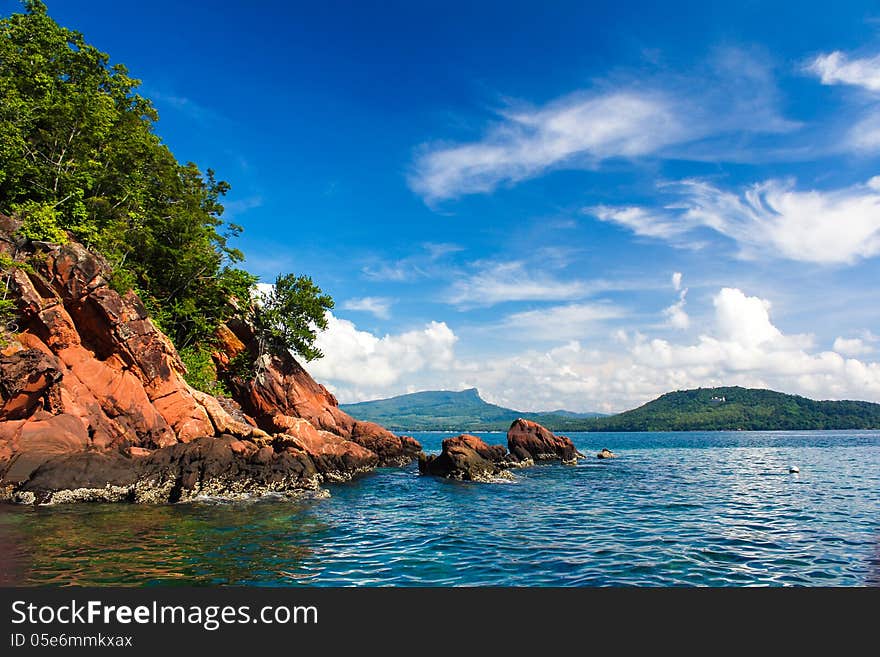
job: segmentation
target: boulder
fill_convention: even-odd
[[[531,459],[535,461],[548,460],[559,460],[566,464],[575,464],[578,458],[584,458],[583,454],[577,451],[571,440],[564,436],[558,436],[536,422],[520,418],[514,421],[508,431],[507,437],[509,452],[518,460]]]
[[[511,465],[507,450],[501,445],[488,445],[478,437],[466,434],[442,440],[442,452],[438,455],[420,455],[419,460],[419,472],[451,479],[470,481],[487,481],[501,476],[510,477],[507,470]]]
[[[615,454],[610,450],[604,447],[597,455],[597,459],[605,459],[616,458],[616,454]]]

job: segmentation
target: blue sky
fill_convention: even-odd
[[[423,389],[478,387],[487,399],[523,410],[557,409],[617,411],[638,405],[668,390],[709,385],[757,385],[814,397],[880,400],[880,330],[877,285],[880,275],[880,11],[874,3],[776,3],[298,2],[131,3],[67,0],[48,3],[50,14],[129,67],[160,112],[159,133],[181,160],[192,160],[232,183],[226,215],[246,227],[239,244],[247,256],[246,267],[269,282],[280,272],[308,273],[337,300],[329,331],[320,338],[328,357],[308,368],[345,402]]]

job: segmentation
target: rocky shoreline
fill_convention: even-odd
[[[170,340],[153,324],[137,294],[112,290],[108,264],[75,241],[63,245],[24,241],[14,237],[17,225],[11,218],[0,216],[0,254],[14,265],[3,268],[8,295],[18,301],[18,319],[3,329],[0,353],[0,501],[45,504],[80,501],[175,502],[206,495],[231,497],[316,491],[322,483],[346,481],[376,467],[408,464],[418,457],[422,445],[408,436],[397,436],[374,423],[357,421],[339,409],[335,397],[313,379],[292,356],[269,358],[254,379],[230,377],[231,397],[219,398],[194,389],[183,380],[186,369]],[[253,349],[254,336],[246,324],[232,324],[219,330],[213,359],[221,372],[242,350]]]
[[[18,301],[18,320],[3,330],[0,348],[0,502],[43,504],[87,502],[171,503],[205,497],[243,498],[270,494],[294,495],[317,492],[324,483],[344,482],[379,467],[400,467],[418,459],[421,473],[463,480],[484,481],[509,475],[509,470],[549,459],[571,464],[581,457],[570,440],[522,418],[511,424],[507,446],[489,446],[477,437],[464,435],[444,441],[442,454],[428,457],[414,438],[396,435],[374,423],[358,421],[341,410],[334,396],[315,381],[292,356],[266,356],[255,377],[226,376],[231,396],[218,398],[189,386],[184,379],[186,369],[170,340],[151,321],[141,300],[132,292],[121,294],[111,288],[109,265],[75,241],[63,245],[18,240],[14,220],[0,215],[0,252],[11,265],[3,270],[8,293]],[[244,351],[255,349],[253,331],[243,322],[230,322],[219,329],[212,359],[221,374]]]

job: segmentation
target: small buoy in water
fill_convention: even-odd
[[[796,466],[790,466],[789,471],[790,474],[798,473],[800,472],[799,468]]]

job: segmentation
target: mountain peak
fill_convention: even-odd
[[[470,388],[460,391],[459,394],[463,397],[478,400],[482,400],[478,390],[475,386],[474,388]]]

